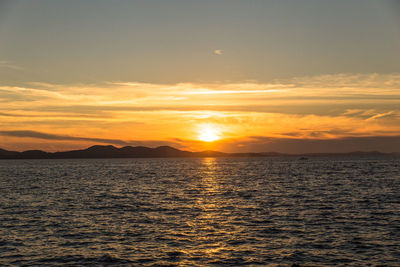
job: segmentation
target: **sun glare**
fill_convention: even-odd
[[[205,142],[212,142],[220,139],[220,132],[212,126],[210,125],[205,125],[200,128],[199,131],[198,139]]]

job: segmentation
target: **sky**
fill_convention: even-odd
[[[348,0],[324,1],[319,0],[289,1],[192,0],[135,1],[35,0],[0,0],[0,148],[12,150],[40,149],[50,151],[77,149],[96,144],[156,146],[168,145],[193,151],[209,149],[230,152],[258,152],[273,151],[289,153],[369,151],[400,152],[400,1]]]

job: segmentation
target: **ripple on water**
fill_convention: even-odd
[[[125,159],[0,161],[0,264],[34,266],[81,265],[104,266],[204,266],[211,265],[290,266],[294,263],[315,266],[356,266],[371,265],[396,266],[400,260],[398,245],[400,234],[400,195],[399,158],[311,158],[307,161],[279,158],[225,158],[207,159]]]

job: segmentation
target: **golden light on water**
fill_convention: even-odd
[[[205,142],[212,142],[221,139],[221,134],[218,129],[217,130],[214,126],[207,124],[208,125],[203,125],[199,128],[198,135],[198,139]]]

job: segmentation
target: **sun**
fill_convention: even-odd
[[[220,132],[215,128],[211,125],[204,125],[202,126],[201,126],[198,132],[199,132],[198,139],[205,142],[212,142],[220,139]]]

